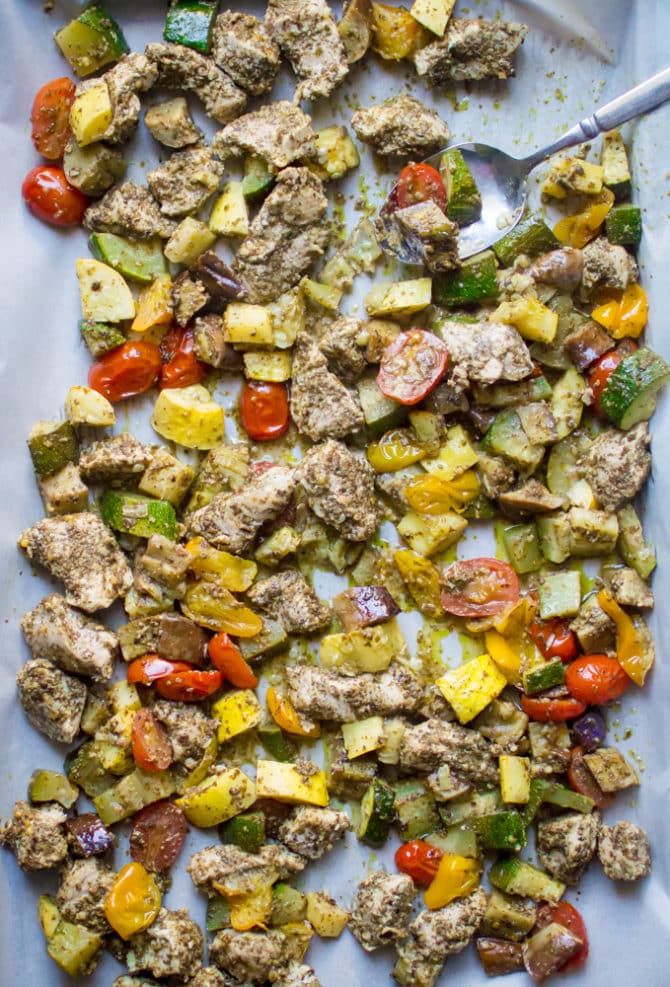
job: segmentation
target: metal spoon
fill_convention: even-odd
[[[646,114],[670,99],[670,68],[667,68],[612,101],[581,121],[554,142],[525,158],[517,159],[494,147],[479,142],[450,145],[449,150],[456,149],[461,152],[473,176],[482,198],[482,214],[479,220],[460,229],[458,237],[459,257],[465,259],[491,246],[510,231],[521,219],[526,205],[529,175],[536,166],[558,151],[594,138],[600,133],[614,129],[631,119]],[[423,262],[416,249],[401,238],[393,218],[392,194],[380,211],[378,225],[381,247],[405,263],[414,264]],[[437,168],[445,148],[424,161]]]

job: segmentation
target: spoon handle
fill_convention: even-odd
[[[606,104],[591,115],[585,118],[551,144],[539,150],[523,160],[523,164],[530,170],[548,157],[562,149],[574,146],[586,140],[592,139],[602,132],[614,129],[631,119],[646,114],[670,99],[670,68],[666,68],[644,82]]]

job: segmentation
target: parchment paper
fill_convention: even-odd
[[[90,359],[78,335],[79,302],[73,261],[89,254],[83,231],[55,232],[31,218],[20,199],[21,179],[38,161],[31,146],[28,120],[33,94],[46,80],[69,72],[52,41],[52,33],[81,8],[75,0],[57,0],[52,15],[44,15],[42,0],[5,0],[0,6],[0,136],[3,201],[0,224],[0,392],[2,403],[1,449],[0,574],[0,751],[0,815],[8,816],[15,800],[26,796],[27,778],[36,767],[60,768],[64,753],[28,726],[15,694],[14,675],[29,655],[20,635],[19,618],[52,588],[41,574],[33,574],[14,544],[20,531],[44,515],[24,440],[35,420],[59,416],[68,386],[85,382]],[[393,70],[373,57],[354,70],[329,107],[317,105],[316,123],[347,122],[354,107],[410,88],[438,109],[451,126],[454,140],[483,139],[520,155],[553,138],[595,106],[662,68],[670,61],[670,5],[667,0],[522,0],[458,4],[459,15],[526,19],[532,30],[518,58],[518,77],[508,83],[458,88],[454,94],[427,92],[408,67]],[[611,884],[595,862],[575,897],[591,936],[592,960],[571,982],[597,987],[662,987],[670,982],[666,956],[670,928],[668,840],[668,774],[670,679],[663,647],[669,632],[670,575],[666,513],[670,498],[670,470],[667,465],[670,406],[665,396],[653,421],[654,471],[647,490],[644,517],[647,534],[657,545],[661,569],[653,578],[658,607],[651,621],[658,645],[658,664],[644,691],[634,690],[610,719],[610,740],[635,756],[643,772],[641,789],[619,798],[606,817],[612,822],[624,817],[642,824],[650,833],[654,858],[653,876],[632,888]],[[651,300],[649,344],[670,359],[667,331],[667,266],[670,255],[669,196],[670,112],[667,107],[631,128],[636,199],[643,206],[645,229],[640,255],[644,283]],[[0,987],[50,987],[71,982],[47,957],[36,916],[37,893],[57,888],[55,875],[22,875],[9,853],[0,854]],[[338,941],[321,943],[316,936],[307,957],[325,987],[360,987],[387,982],[394,956],[390,950],[368,958],[346,931]],[[366,870],[390,863],[393,847],[369,858],[352,837],[306,873],[303,888],[327,889],[346,907]],[[160,0],[108,0],[109,10],[119,18],[133,51],[161,37],[165,6]],[[170,909],[185,906],[204,925],[205,902],[194,893],[182,870],[189,854],[217,837],[192,831],[165,903]],[[356,198],[374,204],[382,201],[385,177],[362,148],[364,184],[357,174],[342,185],[350,218]],[[449,961],[441,983],[457,982],[477,987],[487,982],[472,950]],[[120,414],[117,429],[129,427],[141,438],[153,438],[148,424],[150,401],[138,401]],[[137,174],[157,160],[157,148],[145,133],[132,144],[129,154]],[[87,983],[106,986],[123,971],[107,956]],[[458,550],[462,558],[492,549],[486,534],[476,530]],[[293,94],[293,83],[287,71],[275,91],[275,98]],[[323,595],[333,595],[336,577],[321,577],[316,586]],[[368,283],[362,277],[357,296],[347,297],[343,307],[353,312]],[[460,651],[448,642],[443,660],[459,663]],[[231,4],[262,16],[264,3]],[[531,982],[524,973],[504,980],[511,987]],[[417,628],[405,619],[403,625],[411,648]],[[116,867],[128,861],[125,843],[116,852]]]

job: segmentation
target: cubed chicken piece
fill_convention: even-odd
[[[440,150],[448,144],[450,136],[449,128],[436,112],[414,97],[404,93],[385,100],[381,104],[359,109],[352,115],[351,124],[360,140],[370,145],[378,154],[420,159]]]
[[[264,846],[259,853],[250,853],[232,844],[225,844],[207,847],[192,856],[187,869],[196,888],[211,897],[221,892],[217,889],[226,887],[228,894],[245,894],[255,889],[261,881],[271,883],[277,880],[285,879],[301,872],[308,862],[301,856],[275,844]]]
[[[546,513],[560,509],[564,502],[562,497],[553,494],[538,480],[530,479],[514,489],[499,494],[498,499],[500,505],[507,514],[513,517],[521,515]]]
[[[328,204],[321,181],[306,168],[291,167],[283,170],[279,175],[275,185],[251,224],[249,233],[238,250],[233,267],[235,272],[247,289],[249,302],[261,304],[275,299],[298,283],[301,277],[324,252],[330,237],[330,232],[326,214]]]
[[[193,978],[188,981],[186,987],[237,987],[233,983],[214,967],[202,967]]]
[[[86,701],[87,691],[86,686],[79,680],[55,667],[51,662],[43,659],[31,659],[19,671],[16,677],[19,698],[29,720],[34,727],[56,742],[69,744],[76,738],[80,731],[81,718]]]
[[[83,450],[80,456],[79,467],[81,474],[88,482],[102,484],[106,486],[121,487],[135,484],[151,463],[154,453],[151,447],[142,443],[129,433],[121,433],[110,438],[95,442]]]
[[[186,909],[170,911],[162,907],[157,917],[149,928],[130,939],[129,967],[132,972],[146,971],[158,978],[173,977],[179,981],[184,981],[195,975],[202,963],[203,947],[203,936],[198,924],[191,919]]]
[[[528,33],[528,28],[525,24],[495,20],[466,19],[453,18],[449,23],[444,37],[417,50],[414,56],[414,64],[419,75],[424,77],[429,86],[449,85],[458,81],[475,81],[492,78],[505,79],[515,75],[514,55]]]
[[[493,384],[500,380],[518,381],[527,377],[533,371],[533,363],[526,343],[514,327],[502,323],[482,321],[475,325],[447,320],[442,327],[442,337],[449,351],[451,364],[459,369],[469,381],[485,384]]]
[[[329,369],[339,377],[348,382],[356,381],[365,371],[368,365],[366,354],[365,330],[366,324],[361,320],[347,315],[336,320],[329,325],[319,344],[319,348],[328,360]]]
[[[244,154],[252,154],[263,158],[275,172],[302,158],[310,157],[315,152],[314,137],[310,118],[299,107],[288,101],[280,101],[263,106],[256,111],[243,115],[215,134],[212,140],[212,149],[221,159]]]
[[[606,876],[612,880],[633,881],[647,876],[651,869],[651,851],[647,835],[641,827],[627,821],[621,821],[613,825],[602,825],[598,836],[598,856],[603,866]]]
[[[158,103],[147,109],[144,119],[145,124],[152,137],[162,145],[170,148],[179,149],[198,143],[203,139],[202,133],[194,123],[190,115],[187,100],[183,97],[177,97]]]
[[[173,280],[171,295],[175,321],[180,327],[185,327],[192,321],[195,316],[205,308],[211,300],[209,292],[201,280],[190,271],[183,271]]]
[[[602,747],[591,753],[586,754],[584,759],[600,788],[607,794],[612,794],[640,784],[640,779],[638,773],[617,748],[610,748]]]
[[[640,608],[654,608],[654,596],[650,587],[635,570],[627,567],[609,568],[604,571],[603,578],[605,585],[610,591],[619,605]]]
[[[484,495],[491,499],[497,499],[512,487],[516,479],[516,475],[512,467],[501,458],[478,452],[478,460],[476,469]]]
[[[387,672],[380,675],[365,673],[351,678],[313,666],[298,666],[286,667],[290,700],[296,710],[316,720],[328,720],[340,722],[351,722],[373,715],[392,716],[416,711],[422,698],[422,689],[418,680],[409,672],[397,665],[391,665]]]
[[[161,88],[191,91],[202,101],[206,113],[219,124],[225,124],[234,119],[245,110],[247,99],[245,93],[235,85],[231,78],[216,65],[212,59],[186,46],[159,42],[146,45],[146,55],[158,68],[158,84]]]
[[[346,813],[338,810],[308,806],[300,806],[294,809],[290,817],[281,824],[278,833],[278,839],[292,851],[309,860],[318,860],[336,844],[352,826]]]
[[[570,759],[572,744],[570,733],[565,723],[548,723],[530,722],[528,728],[528,736],[532,755],[531,768],[532,777],[550,776],[556,773],[562,773],[567,769]]]
[[[490,744],[490,752],[494,757],[503,754],[517,754],[521,745],[525,745],[525,736],[529,722],[528,716],[513,703],[506,700],[496,699],[473,721],[473,726]]]
[[[624,289],[639,280],[639,270],[634,257],[622,246],[610,244],[609,240],[604,235],[593,240],[584,247],[582,253],[583,259],[582,288],[587,294],[600,287]]]
[[[307,332],[298,333],[293,356],[291,397],[291,415],[300,433],[318,441],[328,438],[340,438],[361,428],[364,423],[364,416],[357,398],[328,367],[326,356],[321,352],[315,340]]]
[[[595,854],[601,817],[596,813],[590,815],[578,813],[573,813],[538,824],[537,833],[537,855],[540,866],[562,882],[572,886],[578,884],[586,868]]]
[[[119,548],[111,532],[97,516],[89,512],[42,520],[21,534],[19,544],[26,552],[30,560],[45,567],[52,575],[64,582],[66,602],[88,612],[105,609],[129,590],[132,583],[132,573],[125,557]]]
[[[165,500],[178,507],[188,491],[195,477],[195,472],[191,466],[179,460],[176,456],[172,455],[166,447],[162,446],[154,449],[152,460],[142,476],[138,486],[139,492]]]
[[[157,238],[168,239],[176,229],[176,223],[165,216],[148,188],[131,182],[127,182],[119,186],[110,189],[103,197],[88,208],[84,216],[84,227],[97,232],[106,232],[137,239]]]
[[[63,918],[72,923],[84,926],[92,931],[104,934],[111,930],[104,913],[104,900],[114,885],[116,876],[113,869],[96,857],[70,862],[62,872],[57,897],[57,904]]]
[[[181,599],[186,591],[186,576],[192,560],[191,554],[182,546],[162,535],[153,535],[149,539],[145,547],[137,553],[134,574],[134,585],[139,594],[150,597],[158,602],[166,599]]]
[[[112,120],[103,139],[112,143],[123,143],[133,136],[138,123],[141,106],[138,93],[148,91],[154,84],[158,76],[157,68],[144,54],[132,52],[126,55],[102,76],[107,85],[113,113]]]
[[[175,153],[165,162],[147,174],[147,183],[152,193],[159,203],[162,212],[169,217],[180,217],[197,212],[217,190],[224,169],[222,163],[215,158],[209,148],[196,148]]]
[[[217,721],[211,718],[198,706],[160,699],[151,706],[152,712],[165,729],[172,748],[175,763],[182,766],[186,771],[193,771],[201,761],[216,732],[218,725]]]
[[[270,36],[263,23],[252,15],[236,11],[226,10],[218,16],[215,22],[212,35],[212,56],[217,65],[229,75],[237,85],[250,94],[258,96],[267,93],[272,89],[280,64],[280,49]]]
[[[259,581],[248,591],[247,598],[253,607],[257,607],[279,619],[287,633],[300,634],[309,634],[328,625],[331,619],[330,607],[323,603],[303,576],[295,570],[288,570]]]
[[[35,609],[25,614],[21,622],[22,631],[34,658],[49,660],[65,671],[105,681],[111,678],[115,660],[118,655],[118,640],[116,634],[82,614],[67,604],[63,597],[57,594],[51,594],[42,600]]]
[[[296,102],[330,96],[348,73],[348,65],[344,48],[333,14],[326,0],[268,0],[265,23],[267,30],[289,62],[299,82],[295,95]]]
[[[209,954],[212,962],[225,972],[231,974],[237,981],[263,985],[271,978],[276,980],[290,964],[290,946],[286,935],[279,929],[266,933],[254,932],[237,933],[231,929],[224,929],[215,936],[210,946]]]
[[[376,530],[381,518],[381,511],[374,492],[374,472],[365,459],[356,457],[346,446],[339,442],[329,440],[308,450],[298,468],[298,477],[312,511],[325,522],[333,527],[345,538],[352,541],[363,541],[372,536]]]
[[[283,970],[278,979],[274,981],[274,987],[322,987],[312,968],[305,964],[295,962],[289,964],[287,968]]]
[[[396,942],[406,935],[406,926],[416,894],[416,887],[412,879],[404,874],[390,874],[383,871],[378,871],[371,874],[360,883],[352,903],[348,928],[365,950],[369,952]]]
[[[489,743],[476,730],[436,719],[430,719],[417,725],[408,726],[403,735],[400,750],[400,763],[402,768],[408,771],[431,771],[445,763],[460,775],[476,783],[496,782],[499,773],[497,762],[491,752]]]
[[[609,429],[600,433],[592,443],[581,464],[584,477],[590,485],[599,504],[605,510],[614,511],[635,496],[642,488],[648,479],[651,468],[651,455],[649,449],[651,439],[647,422],[641,422],[628,431]]]
[[[570,625],[577,636],[584,653],[600,653],[612,651],[615,644],[615,624],[598,603],[597,594],[593,594],[587,598],[581,606],[579,612]]]
[[[403,240],[418,262],[422,263],[431,273],[452,270],[460,266],[458,242],[458,225],[450,220],[439,206],[431,200],[420,202],[395,211],[392,216]]]
[[[190,532],[194,535],[201,535],[215,547],[237,554],[243,554],[251,548],[258,533],[266,522],[274,519],[287,507],[296,485],[295,471],[286,467],[277,466],[255,477],[235,492],[218,494],[204,507],[194,512],[188,519]]]
[[[11,823],[5,823],[0,833],[0,843],[10,849],[15,855],[19,866],[25,871],[35,871],[59,866],[67,858],[66,815],[60,806],[53,804],[39,807],[33,806],[24,801],[16,801]]]

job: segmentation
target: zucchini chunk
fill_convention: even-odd
[[[647,421],[654,413],[658,391],[670,381],[670,366],[662,358],[647,347],[642,347],[623,359],[609,378],[600,398],[600,407],[609,418],[623,430],[628,430],[641,421]]]
[[[561,244],[542,218],[536,215],[531,214],[521,219],[513,229],[494,244],[493,249],[501,263],[505,266],[511,266],[517,256],[523,253],[530,257],[535,257],[541,254],[558,248]]]
[[[82,77],[97,71],[104,66],[117,61],[130,50],[119,24],[107,12],[96,6],[91,6],[55,34],[54,40],[76,74]]]
[[[447,210],[448,218],[463,227],[475,222],[480,218],[482,210],[482,199],[473,177],[461,152],[457,150],[448,150],[443,155],[440,162],[440,171],[446,187],[448,203]]]
[[[203,53],[208,53],[210,49],[213,24],[217,14],[218,6],[217,0],[180,0],[173,2],[168,11],[163,35],[166,41],[184,45]]]
[[[142,495],[114,490],[106,490],[100,501],[100,515],[105,524],[120,532],[146,538],[158,533],[174,541],[177,536],[177,523],[174,507],[168,501],[151,499]]]
[[[387,840],[391,825],[395,818],[395,795],[392,789],[380,779],[375,778],[367,790],[361,802],[360,817],[357,833],[358,838],[363,842],[376,847],[382,846]]]
[[[614,194],[617,201],[621,201],[631,196],[631,175],[626,147],[618,130],[614,130],[604,134],[601,161],[604,170],[603,179],[604,185]]]
[[[606,232],[608,240],[611,244],[635,247],[639,245],[642,235],[642,217],[640,207],[631,204],[617,205],[611,210],[606,219]]]
[[[488,250],[467,259],[457,270],[438,274],[433,280],[433,299],[436,305],[442,305],[450,308],[474,305],[493,300],[497,297],[498,288],[496,275],[497,267],[494,253]]]
[[[127,279],[144,284],[149,284],[161,275],[167,273],[161,240],[133,240],[110,233],[93,233],[90,238],[90,246],[95,257],[116,270]]]

